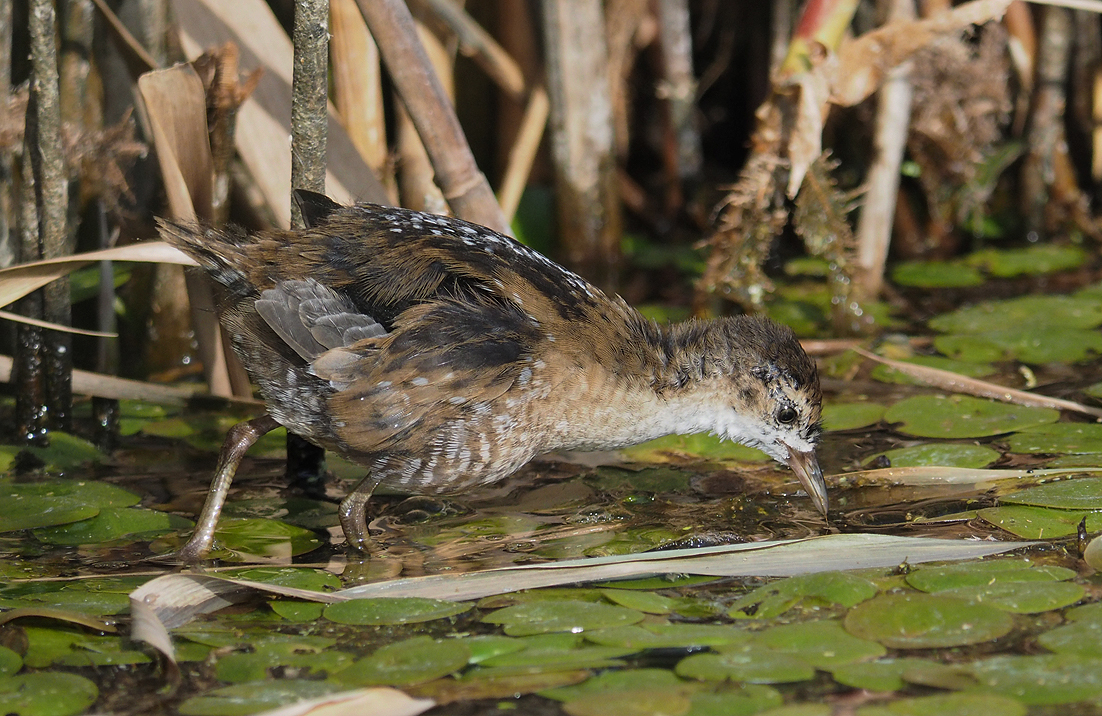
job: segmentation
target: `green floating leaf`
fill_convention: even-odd
[[[934,566],[922,566],[908,574],[905,579],[910,586],[925,592],[939,592],[951,589],[999,584],[1064,581],[1075,577],[1075,572],[1065,568],[1047,565],[1035,567],[1029,559],[1008,558],[983,561],[973,560],[954,564]]]
[[[353,655],[329,647],[335,643],[335,639],[281,635],[273,635],[263,641],[253,645],[253,650],[248,652],[237,652],[223,656],[216,663],[215,673],[219,680],[230,683],[240,683],[250,681],[261,681],[272,677],[268,670],[278,668],[293,668],[315,675],[327,674],[333,675],[348,667],[353,661]]]
[[[93,517],[103,508],[132,506],[140,501],[139,496],[109,484],[91,481],[70,481],[54,480],[49,482],[23,483],[0,482],[0,532],[53,526],[75,522]]]
[[[1086,592],[1085,588],[1078,584],[1062,582],[1035,582],[1031,583],[999,583],[988,585],[978,585],[946,590],[938,594],[960,598],[979,604],[985,604],[1010,613],[1031,614],[1054,610],[1076,603],[1084,597]]]
[[[662,648],[684,648],[717,646],[735,644],[745,644],[751,640],[752,635],[749,631],[726,625],[678,624],[648,624],[641,626],[624,626],[585,632],[586,640],[606,646],[618,646],[638,650]]]
[[[270,585],[314,591],[330,591],[340,589],[342,585],[340,578],[325,570],[295,567],[254,567],[240,569],[228,570],[220,573],[221,577],[259,582]]]
[[[272,600],[267,603],[274,613],[286,620],[300,623],[313,622],[321,619],[325,604],[316,602],[309,602],[293,600]]]
[[[705,433],[698,433],[689,435],[671,435],[620,450],[626,459],[643,463],[664,462],[679,458],[704,458],[717,461],[748,462],[762,462],[772,460],[768,456],[758,450]]]
[[[959,678],[959,673],[953,666],[923,659],[913,658],[895,658],[838,665],[829,669],[835,681],[844,685],[874,691],[896,691],[904,688],[907,682],[932,685],[931,681],[948,682]],[[935,675],[934,679],[929,678],[932,671]]]
[[[557,632],[579,633],[583,631],[635,624],[642,620],[644,615],[638,611],[605,604],[567,600],[526,603],[498,610],[483,618],[483,622],[503,625],[506,635],[521,636]]]
[[[473,605],[426,598],[410,597],[390,598],[379,597],[352,600],[331,604],[324,609],[324,617],[333,622],[352,625],[392,625],[424,622],[453,616],[468,611]]]
[[[0,645],[0,676],[8,676],[17,673],[22,668],[23,662],[21,657],[17,653],[6,647]]]
[[[687,716],[750,716],[769,709],[774,709],[783,706],[783,696],[775,689],[769,686],[754,684],[725,684],[716,692],[698,691],[692,694],[690,711]]]
[[[1007,278],[1022,275],[1035,275],[1046,274],[1075,268],[1083,264],[1087,256],[1084,250],[1075,246],[1061,246],[1050,244],[1036,244],[1025,248],[1007,249],[996,249],[992,248],[975,251],[965,259],[967,265],[979,268],[996,277]]]
[[[650,614],[668,614],[673,611],[676,600],[652,592],[618,589],[606,589],[601,592],[608,600],[620,606]]]
[[[1029,705],[1045,705],[1068,704],[1102,696],[1102,660],[1085,658],[1072,654],[1055,654],[1028,656],[998,656],[973,662],[967,667],[984,689],[1006,696],[1011,696]]]
[[[713,654],[709,653],[692,655],[680,660],[675,669],[676,674],[685,678],[707,681],[735,681],[762,684],[787,683],[811,680],[814,676],[815,668],[799,657],[763,648],[759,648]]]
[[[947,288],[977,286],[983,283],[984,279],[978,270],[970,266],[957,262],[931,261],[912,261],[897,264],[892,272],[892,281],[898,285],[922,288]]]
[[[1031,325],[1026,324],[1004,329],[974,334],[938,336],[933,343],[937,350],[960,360],[984,361],[1015,360],[1033,364],[1042,364],[1060,362],[1068,363],[1081,362],[1102,351],[1102,335],[1093,330]]]
[[[311,531],[274,519],[235,519],[221,519],[215,533],[217,549],[210,556],[231,561],[249,560],[258,557],[269,558],[275,556],[283,557],[300,555],[316,549],[322,545],[321,540]]]
[[[875,596],[878,590],[876,585],[871,581],[847,572],[820,572],[791,577],[758,588],[735,601],[727,613],[731,618],[771,618],[784,612],[805,598],[850,607]]]
[[[508,668],[529,673],[548,671],[604,668],[620,665],[618,658],[634,653],[638,649],[616,646],[595,646],[587,643],[577,634],[541,634],[517,639],[525,648],[482,659],[481,666],[491,668]]]
[[[887,407],[876,403],[863,401],[861,402],[839,403],[826,403],[823,408],[823,425],[825,430],[830,431],[846,430],[866,427],[877,424],[881,419]]]
[[[528,645],[525,640],[495,635],[480,635],[466,638],[462,641],[468,648],[470,652],[469,663],[477,664],[494,657],[512,653],[526,649]]]
[[[1086,477],[1049,483],[1002,496],[999,500],[1004,503],[1030,505],[1072,510],[1102,510],[1102,477]]]
[[[946,443],[939,442],[889,450],[867,459],[866,463],[880,456],[887,458],[892,467],[910,467],[943,466],[966,468],[984,468],[1001,457],[1001,453],[988,447],[970,444]]]
[[[994,714],[1001,716],[1025,716],[1028,708],[1020,701],[996,694],[974,693],[955,693],[951,694],[938,694],[929,696],[896,700],[874,707],[857,708],[857,716],[938,716],[949,714],[956,716],[990,716]]]
[[[1051,651],[1063,654],[1068,654],[1088,659],[1102,659],[1102,621],[1092,620],[1085,620],[1058,627],[1038,636],[1037,643]]]
[[[551,689],[540,692],[540,696],[563,702],[569,702],[585,699],[614,697],[619,698],[626,693],[657,689],[675,690],[689,685],[667,669],[645,668],[605,672],[587,680],[580,684]]]
[[[1067,296],[1026,296],[1019,298],[978,304],[936,317],[928,323],[929,327],[940,332],[975,333],[1000,330],[1008,326],[1043,326],[1055,328],[1089,329],[1102,325],[1102,303],[1093,298],[1079,298]]]
[[[39,672],[0,677],[0,713],[24,716],[68,716],[82,713],[98,699],[98,689],[92,681],[78,675],[62,672]]]
[[[1059,411],[1051,409],[1019,406],[960,395],[944,396],[922,395],[905,399],[892,405],[884,416],[888,423],[899,423],[892,428],[904,434],[920,437],[943,438],[967,438],[991,436],[1054,422],[1059,418]]]
[[[46,543],[62,545],[77,545],[96,544],[128,538],[132,541],[151,538],[178,530],[191,528],[195,525],[189,520],[163,512],[133,507],[127,508],[104,507],[93,517],[73,523],[54,527],[42,528],[34,530],[35,537]]]
[[[30,593],[14,598],[5,597],[0,599],[0,605],[7,607],[49,608],[71,612],[90,617],[103,617],[123,613],[129,609],[129,600],[126,594],[110,593],[93,593],[75,588],[68,588],[49,592]]]
[[[284,706],[298,701],[316,698],[340,691],[346,688],[328,681],[280,679],[268,681],[261,689],[254,683],[237,684],[212,690],[184,701],[179,707],[179,713],[185,716],[243,716]]]
[[[104,457],[97,447],[88,441],[73,435],[58,431],[53,431],[49,434],[49,447],[28,446],[23,448],[45,463],[47,472],[66,471],[99,460]]]
[[[907,593],[882,595],[859,605],[850,610],[844,621],[846,630],[855,636],[879,642],[887,647],[900,649],[938,648],[980,643],[998,638],[1008,633],[1014,625],[1009,614],[995,608],[937,595]]]
[[[1092,512],[1056,509],[1023,505],[1005,505],[996,507],[980,509],[976,514],[985,521],[1019,537],[1032,540],[1041,539],[1056,539],[1076,534],[1081,521],[1086,518],[1088,532],[1102,531],[1102,512]]]
[[[338,681],[359,686],[373,686],[382,685],[405,686],[431,681],[463,669],[470,659],[470,651],[459,639],[435,640],[427,636],[419,636],[382,647],[367,657],[359,660],[335,675]]]
[[[1062,422],[1032,428],[1016,433],[1009,438],[1008,442],[1012,452],[1034,454],[1038,453],[1073,454],[1102,453],[1102,424],[1088,423],[1070,423]]]
[[[795,656],[820,669],[828,669],[843,664],[879,658],[886,653],[886,649],[879,643],[855,637],[844,631],[840,623],[833,620],[819,620],[776,626],[754,634],[754,642],[775,651]]]

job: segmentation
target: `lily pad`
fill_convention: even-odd
[[[506,635],[519,636],[557,632],[579,633],[583,631],[635,624],[642,620],[644,615],[637,611],[611,605],[570,600],[557,601],[543,601],[520,604],[495,611],[483,618],[483,622],[503,625]]]
[[[856,716],[937,716],[948,714],[955,716],[989,716],[994,713],[1003,716],[1025,716],[1028,708],[1020,701],[996,694],[976,693],[954,693],[895,700],[878,706],[857,708]]]
[[[1102,512],[1093,512],[1057,509],[1024,505],[1004,505],[995,507],[981,509],[976,513],[982,519],[1021,538],[1030,539],[1056,539],[1076,534],[1081,521],[1086,518],[1088,532],[1102,531]]]
[[[940,592],[945,590],[999,584],[1064,581],[1075,577],[1075,572],[1062,567],[1046,565],[1034,566],[1029,559],[995,559],[986,561],[974,561],[938,566],[923,566],[906,575],[906,581],[911,586],[924,592]]]
[[[309,552],[321,546],[321,540],[311,531],[274,519],[235,519],[221,519],[216,530],[216,551],[210,556],[231,561],[240,561],[253,559],[257,557],[270,558],[274,556],[295,556]]]
[[[910,467],[943,466],[966,468],[984,468],[1001,457],[1001,453],[989,447],[977,445],[939,442],[894,449],[869,458],[865,463],[882,456],[888,459],[892,467]]]
[[[1013,626],[1013,621],[1009,614],[995,608],[937,595],[903,593],[882,595],[854,607],[846,616],[844,623],[847,632],[861,638],[876,641],[891,648],[902,649],[921,649],[960,646],[985,642],[1007,635]]]
[[[394,598],[381,597],[349,600],[332,604],[326,607],[323,614],[326,619],[337,623],[353,625],[391,625],[424,622],[453,616],[469,610],[472,606],[468,604],[432,599],[412,597]]]
[[[828,669],[843,664],[879,658],[887,652],[880,643],[852,636],[842,629],[841,624],[833,620],[818,620],[771,627],[754,635],[754,642],[775,651],[796,656],[815,667],[822,669]]]
[[[601,591],[605,598],[617,605],[649,614],[668,614],[673,610],[676,600],[653,592],[618,589],[607,589]]]
[[[1093,330],[1052,327],[1026,324],[1003,329],[971,334],[957,334],[938,336],[934,342],[935,348],[945,354],[963,361],[987,362],[1013,359],[1032,364],[1042,364],[1060,362],[1068,363],[1081,362],[1102,351],[1102,335]]]
[[[1028,583],[998,583],[987,585],[977,585],[946,590],[938,594],[960,598],[979,604],[985,604],[1010,613],[1027,614],[1039,613],[1065,607],[1080,601],[1085,596],[1086,590],[1082,585],[1065,582],[1032,582]]]
[[[646,668],[615,671],[607,671],[580,684],[551,689],[540,692],[541,696],[562,702],[611,697],[620,698],[626,693],[659,689],[676,690],[692,685],[677,677],[673,672],[665,669]]]
[[[1069,654],[1088,659],[1102,659],[1102,621],[1084,620],[1055,628],[1038,636],[1037,643],[1053,652]]]
[[[953,671],[953,667],[924,659],[912,658],[892,658],[838,665],[830,668],[834,680],[846,686],[874,691],[896,691],[902,689],[909,680],[906,678],[909,672],[915,673],[932,667],[936,669]]]
[[[261,689],[254,683],[237,684],[212,690],[184,701],[179,707],[179,712],[185,716],[243,716],[280,707],[302,700],[317,698],[346,688],[328,681],[289,679],[270,680]]]
[[[470,657],[470,651],[459,639],[435,640],[427,636],[419,636],[382,647],[367,657],[359,660],[337,674],[335,678],[341,682],[363,686],[383,685],[406,686],[426,682],[458,671],[465,667]]]
[[[634,653],[637,649],[631,647],[594,645],[587,643],[577,634],[542,634],[516,639],[525,648],[485,658],[480,663],[481,667],[510,668],[526,672],[604,668],[623,664],[615,659]]]
[[[1025,296],[1008,300],[982,303],[936,317],[928,323],[929,327],[940,332],[967,333],[980,333],[1003,329],[1007,326],[1021,326],[1040,325],[1053,328],[1087,329],[1102,326],[1102,302],[1091,298],[1081,298],[1066,296]]]
[[[34,531],[35,537],[46,543],[64,545],[76,545],[95,544],[128,538],[132,541],[139,539],[148,539],[177,530],[188,529],[195,525],[189,520],[163,512],[133,507],[127,508],[105,507],[100,509],[98,514],[88,519],[55,527],[41,528]]]
[[[4,646],[0,646],[0,676],[8,676],[17,673],[21,669],[23,664],[22,659],[19,654]]]
[[[1068,704],[1102,696],[1102,660],[1086,658],[1073,654],[1053,654],[1049,655],[1014,656],[998,656],[973,662],[967,667],[985,690],[1013,697],[1029,705],[1045,705]]]
[[[697,691],[691,696],[691,706],[688,716],[751,716],[766,710],[781,707],[783,703],[783,696],[775,688],[757,684],[727,684],[720,690],[715,692]]]
[[[50,442],[48,447],[28,446],[23,449],[31,453],[44,463],[46,471],[51,472],[67,471],[85,464],[97,461],[104,457],[97,447],[88,441],[68,433],[57,431],[52,431],[49,438]]]
[[[600,645],[617,646],[639,650],[661,648],[679,648],[710,647],[733,644],[742,644],[751,640],[752,636],[751,632],[727,625],[690,624],[676,623],[674,624],[653,624],[624,626],[598,630],[584,633],[587,640]]]
[[[823,409],[823,421],[824,429],[828,431],[848,430],[876,425],[881,419],[887,407],[877,403],[861,401],[863,402],[835,403],[827,403]]]
[[[1036,453],[1073,454],[1102,453],[1102,424],[1090,423],[1076,423],[1060,422],[1028,429],[1014,434],[1008,440],[1011,451],[1018,453]]]
[[[799,657],[763,648],[756,648],[715,654],[711,653],[691,655],[681,660],[675,668],[675,673],[685,678],[707,681],[735,681],[758,684],[788,683],[811,680],[815,673],[814,667]]]
[[[218,679],[230,683],[240,683],[250,681],[261,681],[271,677],[270,669],[286,669],[290,668],[314,675],[333,675],[348,667],[354,661],[351,654],[331,648],[336,639],[313,637],[299,637],[287,635],[274,635],[254,645],[250,652],[237,652],[223,656],[217,660],[215,672]]]
[[[14,483],[7,481],[0,483],[0,532],[60,525],[94,517],[103,507],[127,507],[139,503],[140,497],[130,492],[106,483],[91,481],[73,481],[53,480],[48,482],[30,483]]]
[[[98,689],[93,682],[79,675],[62,672],[39,672],[0,677],[0,712],[22,716],[68,716],[82,713],[98,699]]]
[[[296,567],[254,567],[223,571],[219,574],[226,578],[253,581],[271,585],[316,591],[329,591],[340,589],[342,585],[339,577],[325,570]]]
[[[758,588],[734,602],[728,612],[728,616],[735,618],[771,618],[785,612],[803,599],[850,607],[875,596],[878,590],[873,582],[851,573],[828,571],[790,577]]]
[[[885,415],[885,421],[899,424],[892,427],[900,433],[919,437],[942,438],[969,438],[991,436],[1055,422],[1060,416],[1059,411],[1047,408],[1025,407],[960,395],[945,396],[922,395],[907,398],[892,405]]]
[[[1002,496],[999,500],[1004,503],[1030,505],[1072,510],[1102,510],[1102,477],[1088,477],[1049,483]]]
[[[947,288],[977,286],[984,282],[984,278],[977,269],[959,262],[927,261],[912,261],[896,265],[892,272],[892,280],[896,285],[923,288]]]
[[[1075,246],[1062,246],[1051,244],[1038,244],[1027,247],[1010,249],[985,249],[974,252],[965,259],[968,265],[979,268],[996,277],[1007,278],[1022,275],[1040,275],[1075,268],[1083,264],[1087,256],[1084,250]]]

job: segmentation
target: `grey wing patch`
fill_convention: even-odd
[[[256,311],[273,330],[303,359],[310,361],[330,349],[347,346],[365,338],[386,336],[386,329],[372,318],[358,311],[350,299],[312,279],[281,281],[275,287],[264,291],[255,303]]]

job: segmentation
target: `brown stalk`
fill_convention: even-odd
[[[439,184],[446,198],[458,216],[508,234],[509,228],[484,175],[479,171],[457,118],[438,77],[432,70],[427,55],[418,40],[412,16],[401,0],[356,0],[379,47],[390,74],[432,161]]]
[[[371,169],[383,179],[388,159],[380,61],[378,48],[368,31],[354,0],[331,0],[330,7],[332,72],[334,89],[334,103],[353,142]]]

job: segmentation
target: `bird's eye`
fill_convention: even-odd
[[[791,407],[783,407],[776,413],[776,419],[781,423],[786,425],[795,422],[798,416],[796,410]]]

